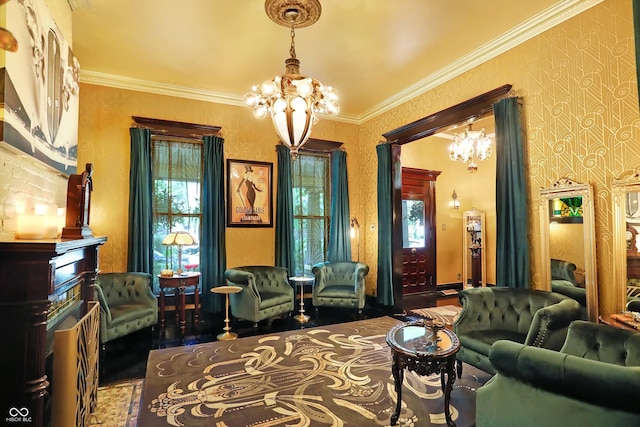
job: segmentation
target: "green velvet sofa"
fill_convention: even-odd
[[[499,340],[508,340],[523,344],[559,350],[563,345],[569,324],[573,321],[580,318],[581,312],[579,303],[569,297],[552,292],[537,290],[500,287],[482,287],[462,290],[458,295],[463,308],[453,327],[462,345],[456,356],[459,378],[462,373],[462,362],[466,362],[490,374],[494,374],[495,370],[489,360],[489,351],[493,343]]]
[[[507,426],[530,427],[563,427],[640,426],[640,333],[611,326],[575,320],[570,326],[564,346],[558,351],[532,347],[509,341],[498,341],[491,348],[489,358],[498,373],[483,386],[478,389],[476,403],[476,427],[500,427]]]
[[[271,266],[241,266],[225,270],[225,277],[231,285],[242,287],[242,292],[230,295],[230,306],[232,315],[237,318],[254,322],[254,327],[258,327],[258,322],[267,319],[269,323],[275,318],[288,316],[294,308],[294,290],[288,280],[288,273],[286,268]]]

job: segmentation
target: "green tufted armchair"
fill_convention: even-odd
[[[123,273],[101,273],[96,276],[95,295],[100,304],[100,340],[104,349],[106,343],[115,339],[157,324],[158,318],[157,300],[151,291],[151,275],[146,273],[130,272]]]
[[[276,317],[282,317],[287,315],[294,309],[294,291],[288,281],[287,269],[273,266],[242,266],[225,270],[225,277],[232,285],[236,285],[242,288],[241,292],[230,295],[230,306],[232,315],[236,318],[253,321],[255,328],[260,321],[267,319],[271,320]]]
[[[538,290],[496,287],[465,289],[458,294],[464,309],[453,325],[462,346],[456,356],[459,378],[462,373],[462,361],[494,375],[495,371],[489,360],[489,351],[492,344],[499,340],[508,340],[522,344],[559,350],[563,345],[569,325],[572,321],[580,318],[581,312],[579,303],[573,299],[557,293]]]
[[[315,277],[315,281],[312,294],[312,302],[316,309],[320,306],[331,307],[348,307],[357,309],[360,314],[365,305],[365,278],[369,271],[368,265],[358,262],[342,261],[340,262],[326,262],[317,264],[313,266],[312,271]]]
[[[476,410],[476,422],[478,427],[501,427],[506,426],[531,427],[535,426],[558,427],[640,426],[640,418],[640,333],[607,325],[583,321],[575,321],[570,325],[564,346],[558,352],[507,341],[498,341],[491,347],[489,358],[498,373],[477,391]]]

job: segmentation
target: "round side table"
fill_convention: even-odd
[[[300,314],[293,317],[301,323],[305,323],[310,320],[310,316],[303,314],[305,313],[304,306],[304,285],[310,283],[312,286],[315,279],[314,277],[304,276],[296,276],[288,278],[289,280],[299,285],[300,307]]]
[[[242,288],[238,286],[230,286],[224,285],[209,289],[212,293],[225,294],[226,298],[225,304],[226,308],[225,327],[222,329],[226,332],[217,335],[217,339],[222,341],[227,340],[232,340],[237,338],[237,334],[229,331],[232,329],[229,325],[230,320],[229,317],[229,295],[241,292]]]
[[[400,416],[402,405],[402,385],[404,377],[404,368],[423,376],[434,374],[440,374],[441,388],[444,394],[444,412],[447,426],[452,427],[456,425],[450,415],[450,396],[455,377],[455,370],[456,354],[460,348],[460,343],[455,333],[445,328],[445,324],[441,322],[420,320],[396,325],[387,333],[386,340],[391,349],[392,355],[392,372],[397,399],[396,408],[390,420],[390,425],[395,426]]]

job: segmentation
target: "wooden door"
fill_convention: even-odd
[[[436,179],[440,172],[410,168],[402,168],[402,227],[403,233],[402,244],[402,285],[403,295],[418,294],[433,294],[437,293],[436,280],[436,223],[435,200]]]

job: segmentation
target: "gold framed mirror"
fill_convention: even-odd
[[[613,257],[613,273],[614,285],[616,290],[615,307],[616,312],[621,312],[626,310],[629,301],[640,300],[640,238],[639,234],[640,228],[640,173],[634,173],[612,181],[612,199],[614,240]]]
[[[550,188],[540,190],[539,202],[541,249],[541,273],[543,289],[565,294],[577,300],[583,308],[583,318],[594,322],[598,322],[598,300],[595,252],[595,228],[593,198],[593,191],[591,185],[578,183],[566,178],[562,178],[554,183]]]

